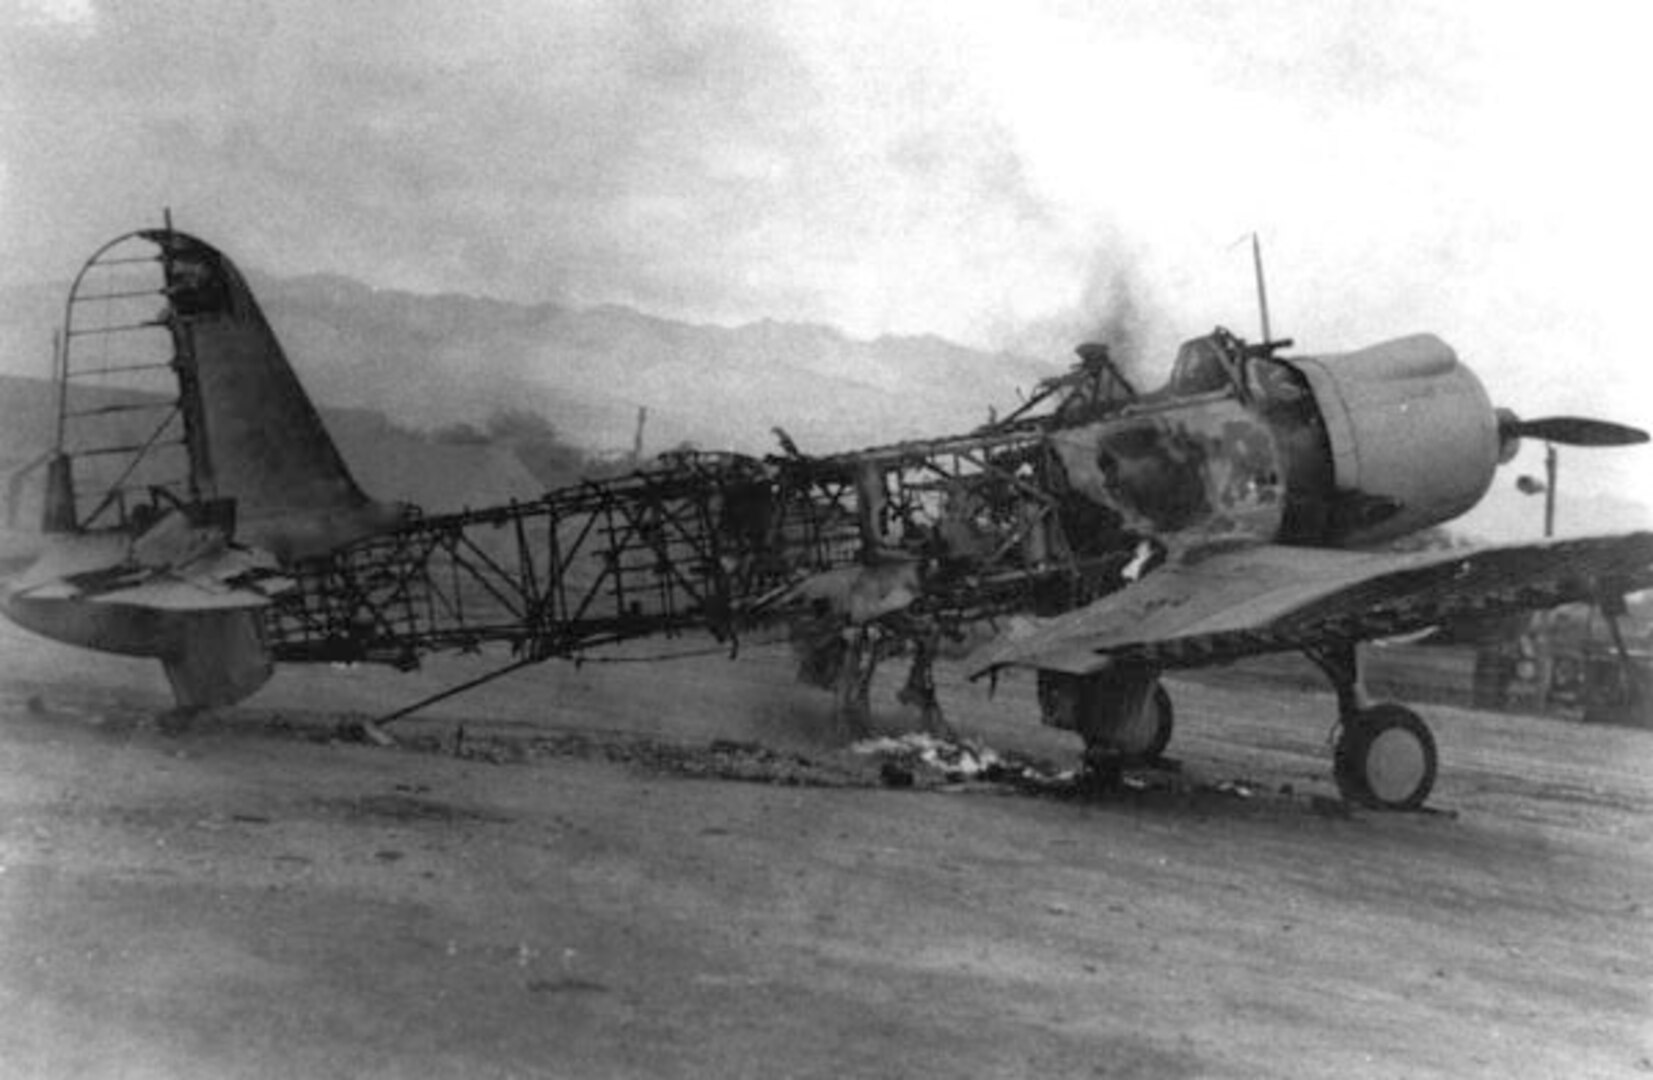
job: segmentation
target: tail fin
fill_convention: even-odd
[[[203,497],[234,498],[237,518],[249,529],[281,533],[290,545],[330,547],[387,524],[398,512],[372,503],[358,487],[291,368],[280,345],[241,274],[224,254],[193,237],[167,229],[144,234],[161,247],[192,465]]]
[[[319,553],[396,525],[404,511],[370,500],[355,483],[240,272],[216,248],[169,228],[130,233],[106,245],[88,261],[71,290],[59,363],[58,438],[48,528],[71,531],[118,530],[133,532],[173,506],[194,505],[214,521],[233,523],[237,538],[286,558]],[[152,307],[157,294],[165,302],[157,315]]]
[[[200,240],[174,231],[156,231],[144,234],[161,248],[179,371],[185,396],[197,398],[198,409],[196,438],[204,436],[204,450],[195,466],[203,489],[237,499],[241,512],[255,515],[270,511],[357,508],[367,501],[349,473],[241,274],[225,256]]]

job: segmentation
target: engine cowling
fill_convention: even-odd
[[[1378,543],[1455,518],[1475,505],[1487,492],[1500,458],[1498,417],[1478,377],[1459,361],[1453,349],[1438,337],[1419,333],[1348,353],[1285,360],[1307,381],[1323,421],[1333,487],[1328,499],[1345,511],[1329,515],[1323,542],[1355,547]]]

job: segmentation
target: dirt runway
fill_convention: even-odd
[[[1443,751],[1433,814],[1346,813],[1333,803],[1325,745],[1330,696],[1176,682],[1180,774],[1110,797],[1040,796],[989,783],[886,790],[866,762],[835,745],[823,697],[795,685],[779,650],[661,664],[553,666],[510,678],[399,730],[428,752],[348,744],[325,737],[340,716],[387,711],[471,669],[442,665],[410,677],[365,670],[285,672],[249,705],[179,735],[156,730],[163,685],[151,668],[38,644],[5,631],[0,703],[0,1072],[21,1077],[1469,1077],[1653,1077],[1653,733],[1427,708]],[[1030,689],[1009,683],[993,698],[944,671],[943,697],[966,736],[1063,766],[1077,758],[1070,741],[1033,723]],[[759,763],[743,781],[701,767],[717,744]]]

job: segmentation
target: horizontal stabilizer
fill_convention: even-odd
[[[147,608],[162,611],[214,611],[263,608],[271,604],[274,592],[244,587],[212,587],[203,583],[185,579],[165,578],[114,590],[88,598],[89,602]],[[289,583],[291,579],[279,579]]]

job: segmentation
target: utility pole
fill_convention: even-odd
[[[1546,471],[1545,496],[1545,514],[1544,535],[1547,540],[1553,536],[1554,529],[1556,490],[1558,466],[1558,452],[1553,444],[1546,443],[1545,467]]]
[[[1541,481],[1529,475],[1521,475],[1516,482],[1517,490],[1526,495],[1543,494],[1545,499],[1544,508],[1544,538],[1548,539],[1553,537],[1554,529],[1556,493],[1558,470],[1558,454],[1554,445],[1546,441],[1545,466],[1545,479]]]
[[[643,451],[644,431],[647,419],[647,405],[640,405],[638,409],[637,418],[632,446],[630,463],[634,467],[640,463]]]

